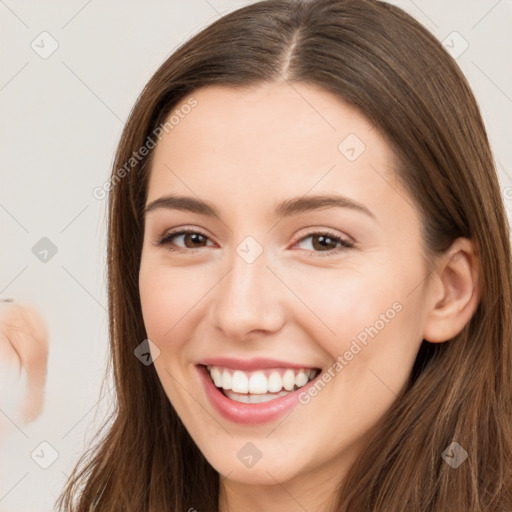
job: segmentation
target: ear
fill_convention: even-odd
[[[466,238],[458,238],[453,243],[449,250],[440,257],[430,281],[430,287],[428,295],[430,304],[424,326],[423,337],[426,341],[434,343],[444,342],[459,334],[470,320],[477,308],[481,295],[481,284],[480,263],[472,242]]]

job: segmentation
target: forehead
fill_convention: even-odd
[[[229,202],[243,204],[262,204],[262,200],[274,203],[287,197],[315,193],[342,193],[362,202],[384,200],[390,195],[397,195],[396,184],[391,187],[388,183],[394,182],[393,159],[392,152],[376,128],[359,112],[332,94],[311,85],[278,83],[238,89],[222,86],[208,86],[195,91],[176,106],[168,117],[173,120],[172,127],[162,138],[154,150],[148,193],[148,202],[167,192],[198,196],[205,199],[221,197],[225,200],[227,192],[231,192]],[[194,108],[183,108],[193,100]]]
[[[327,155],[338,152],[338,144],[349,134],[356,136],[371,150],[384,156],[388,149],[372,125],[363,115],[334,95],[315,86],[301,83],[266,83],[249,88],[237,88],[217,85],[204,87],[182,100],[168,117],[173,119],[172,129],[166,138],[176,143],[183,142],[193,143],[196,148],[229,147],[233,153],[261,148],[270,149],[277,154],[285,154],[290,157],[290,151],[298,157],[306,155],[318,157],[327,149]],[[196,102],[195,108],[185,108],[192,99]],[[308,141],[306,145],[296,146],[297,141]]]

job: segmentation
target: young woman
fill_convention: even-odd
[[[58,504],[64,511],[202,511],[503,512],[512,510],[512,431],[511,260],[508,226],[487,135],[475,100],[459,67],[430,33],[397,7],[373,0],[266,1],[253,4],[224,16],[183,45],[159,68],[144,89],[125,126],[110,182],[102,189],[109,192],[109,285],[110,331],[117,404],[98,445],[81,460]]]

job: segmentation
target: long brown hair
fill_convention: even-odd
[[[269,0],[251,4],[219,19],[177,49],[156,72],[139,97],[126,124],[117,150],[109,196],[108,247],[108,278],[110,338],[117,404],[99,443],[80,459],[59,502],[61,510],[83,512],[94,510],[152,512],[195,510],[213,512],[218,508],[219,477],[190,438],[164,392],[153,365],[145,366],[134,356],[134,350],[146,337],[137,287],[144,228],[143,210],[151,162],[148,156],[137,161],[119,178],[119,171],[165,121],[174,106],[196,89],[213,83],[240,88],[266,82],[299,82],[315,85],[355,107],[378,127],[397,157],[396,173],[421,214],[425,254],[429,257],[444,252],[457,237],[471,238],[478,255],[483,286],[479,307],[461,333],[445,343],[432,344],[423,340],[407,388],[383,418],[375,435],[340,486],[336,511],[365,512],[512,511],[512,276],[508,223],[486,131],[476,101],[462,72],[432,34],[399,8],[376,0]],[[442,459],[442,452],[454,441],[466,450],[469,458],[455,470]]]

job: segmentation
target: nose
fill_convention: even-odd
[[[215,328],[221,331],[225,337],[236,341],[246,341],[276,332],[281,329],[284,322],[284,285],[268,267],[268,263],[264,252],[254,261],[250,263],[246,261],[235,252],[230,260],[232,264],[230,269],[216,287],[212,302],[212,320]]]

